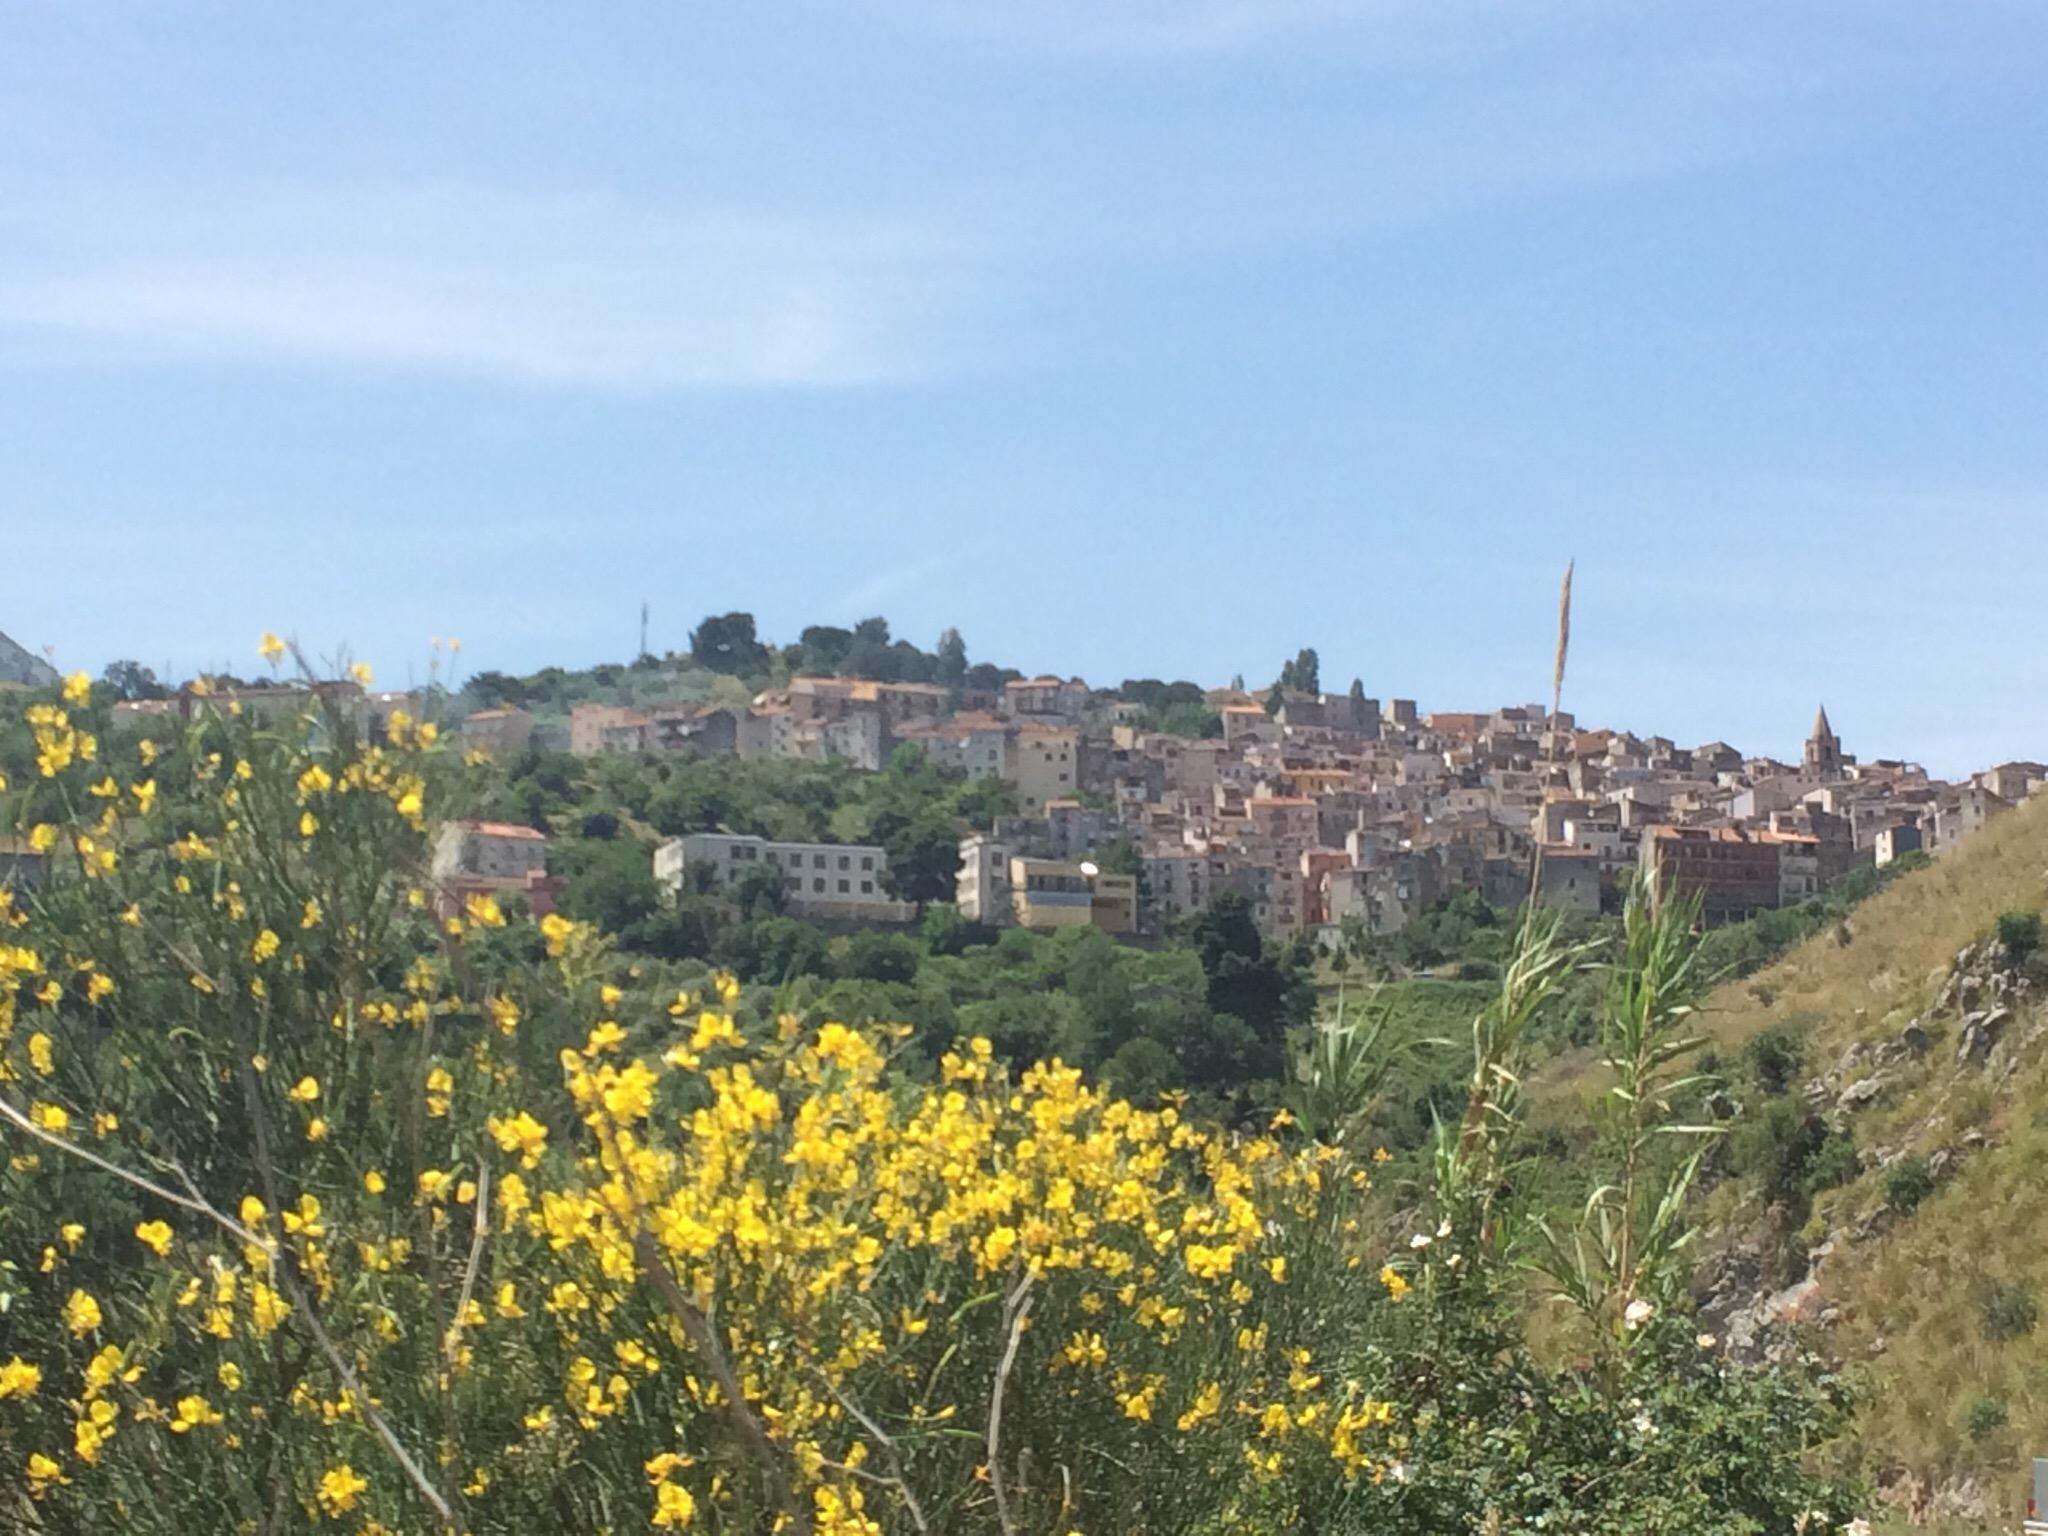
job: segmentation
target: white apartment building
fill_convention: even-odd
[[[914,904],[897,900],[886,888],[887,860],[880,846],[773,841],[754,836],[724,833],[697,833],[671,839],[655,849],[652,869],[657,882],[672,892],[681,892],[700,869],[711,887],[724,887],[750,868],[767,867],[779,875],[789,910],[800,915],[880,921],[905,921],[914,915]]]

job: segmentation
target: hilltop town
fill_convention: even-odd
[[[906,747],[968,780],[999,779],[1016,809],[961,841],[954,896],[964,918],[1037,929],[1092,925],[1114,935],[1159,933],[1231,892],[1246,898],[1268,938],[1395,934],[1446,898],[1468,890],[1505,909],[1528,898],[1533,867],[1540,904],[1590,916],[1614,905],[1631,869],[1655,867],[1701,899],[1709,921],[1736,919],[1815,896],[1856,867],[1945,852],[2048,781],[2041,762],[2002,763],[1959,783],[1934,778],[1907,760],[1858,761],[1820,710],[1798,761],[1578,724],[1539,705],[1422,713],[1414,701],[1275,686],[1263,700],[1238,687],[1201,692],[1213,737],[1148,727],[1159,704],[1067,677],[1014,678],[990,688],[801,674],[741,705],[580,703],[552,727],[518,706],[476,710],[459,723],[464,743],[497,756],[553,746],[579,756],[675,753],[840,762],[875,773]],[[902,922],[915,914],[894,888],[881,847],[791,842],[703,830],[670,840],[654,854],[655,876],[671,890],[693,877],[723,885],[755,865],[776,870],[791,913],[845,921]]]
[[[1144,680],[1111,687],[956,663],[950,683],[797,671],[751,692],[737,673],[767,663],[748,626],[731,666],[680,674],[676,697],[464,708],[477,691],[372,693],[349,679],[318,685],[330,700],[373,720],[394,709],[446,718],[466,749],[505,761],[527,753],[825,763],[876,774],[907,750],[950,777],[1001,784],[1008,810],[961,838],[950,896],[968,921],[1041,930],[1089,925],[1118,937],[1159,935],[1230,893],[1245,899],[1263,935],[1276,941],[1393,935],[1462,891],[1502,909],[1533,899],[1576,916],[1613,910],[1632,869],[1659,870],[1718,923],[1811,899],[1857,868],[1943,854],[2048,783],[2048,765],[2006,761],[1957,782],[1935,778],[1910,761],[1849,753],[1821,707],[1797,761],[1579,723],[1540,704],[1423,712],[1414,700],[1320,691],[1314,651],[1304,651],[1265,693]],[[666,891],[727,886],[756,867],[772,871],[789,914],[838,925],[909,923],[936,893],[906,891],[880,845],[770,839],[710,826],[669,838],[652,853],[653,876]],[[447,831],[437,874],[547,906],[555,893],[545,828],[470,821]],[[945,671],[945,661],[898,642],[818,652],[812,656],[881,671]],[[125,717],[191,713],[195,691],[153,687],[115,707]],[[226,684],[252,710],[304,699],[296,686]],[[620,692],[632,669],[594,669]],[[641,676],[637,692],[661,691],[658,667]],[[779,654],[803,662],[804,644]]]

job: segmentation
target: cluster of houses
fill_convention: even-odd
[[[1223,733],[1200,739],[1145,729],[1142,707],[1073,680],[1041,676],[987,694],[861,679],[800,677],[744,707],[577,705],[567,724],[566,747],[577,754],[678,752],[841,761],[872,772],[907,742],[940,766],[1009,785],[1017,813],[961,843],[956,897],[964,917],[1040,929],[1091,924],[1113,934],[1156,933],[1231,892],[1246,898],[1267,934],[1392,934],[1459,890],[1507,907],[1528,900],[1588,916],[1614,904],[1632,870],[1654,871],[1721,921],[1807,899],[1859,865],[1882,865],[1914,849],[1938,855],[2048,781],[2041,763],[2006,763],[1959,783],[1933,779],[1914,763],[1849,756],[1821,710],[1798,763],[1748,756],[1720,741],[1685,749],[1667,738],[1588,728],[1539,706],[1422,714],[1413,701],[1281,691],[1262,702],[1237,690],[1210,693]],[[656,853],[656,876],[668,887],[723,884],[756,867],[773,869],[792,911],[833,920],[890,922],[910,915],[891,892],[882,850],[704,834],[672,840]],[[473,714],[460,727],[467,745],[494,752],[522,749],[549,729],[515,708]]]
[[[1506,908],[1526,900],[1588,916],[1611,906],[1636,869],[1701,898],[1710,920],[1729,920],[1812,897],[1857,866],[1884,865],[1915,849],[1939,856],[2048,782],[2048,766],[2009,762],[1953,783],[1902,760],[1861,761],[1846,752],[1822,709],[1796,763],[1746,755],[1721,741],[1685,748],[1666,738],[1586,728],[1539,705],[1422,714],[1413,701],[1277,690],[1263,702],[1233,689],[1208,694],[1223,731],[1203,739],[1148,729],[1142,707],[1074,680],[1041,676],[982,693],[924,684],[802,676],[742,707],[577,705],[564,725],[509,708],[479,711],[459,723],[463,745],[498,755],[548,745],[583,755],[678,753],[840,761],[874,772],[907,743],[941,767],[1008,785],[1016,812],[960,843],[955,900],[968,919],[1040,929],[1088,925],[1116,935],[1155,934],[1231,892],[1245,898],[1268,935],[1392,934],[1461,890]],[[784,842],[710,831],[668,841],[653,855],[656,880],[671,890],[773,878],[794,914],[847,924],[908,922],[880,847]],[[440,830],[433,873],[454,901],[470,894],[516,895],[543,912],[559,895],[542,833],[505,823],[455,822]],[[183,715],[226,704],[246,712],[306,711],[306,689],[265,685],[120,706],[120,713]],[[372,729],[394,709],[425,713],[430,700],[368,691],[346,681],[318,685],[326,700]],[[8,879],[25,884],[37,874],[25,849],[4,848]]]

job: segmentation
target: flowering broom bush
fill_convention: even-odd
[[[1367,1171],[1343,1139],[1227,1132],[1112,1098],[1055,1061],[1011,1077],[976,1040],[927,1062],[896,1035],[752,1007],[729,977],[678,978],[634,962],[586,926],[436,890],[427,878],[429,819],[461,798],[466,772],[425,724],[394,713],[374,737],[318,695],[262,718],[221,697],[168,736],[111,740],[83,678],[29,709],[10,817],[49,865],[41,888],[0,903],[0,1522],[32,1532],[601,1532],[655,1530],[1058,1533],[1467,1530],[1488,1519],[1555,1530],[1766,1530],[1831,1518],[1830,1490],[1805,1476],[1798,1455],[1832,1420],[1824,1393],[1699,1362],[1678,1319],[1656,1318],[1613,1375],[1546,1375],[1521,1350],[1502,1264],[1452,1219],[1390,1262],[1358,1230]],[[1681,1448],[1692,1429],[1712,1453],[1695,1475]]]
[[[83,681],[30,713],[38,763],[16,790],[18,821],[51,865],[43,889],[0,908],[0,1085],[9,1157],[0,1181],[0,1444],[6,1521],[51,1530],[476,1530],[995,1530],[1282,1529],[1383,1474],[1399,1452],[1391,1405],[1331,1363],[1387,1292],[1348,1281],[1342,1229],[1362,1174],[1329,1150],[1225,1135],[1110,1098],[1055,1062],[1008,1080],[979,1040],[911,1073],[891,1066],[898,1039],[788,1016],[743,1028],[730,979],[661,992],[584,926],[516,918],[482,895],[453,910],[423,879],[430,808],[453,775],[429,726],[395,715],[375,741],[309,696],[305,714],[261,722],[222,699],[168,742],[105,743]]]

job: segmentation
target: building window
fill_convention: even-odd
[[[873,867],[873,860],[871,855],[863,855],[860,862],[860,866],[863,871],[870,871]]]
[[[813,892],[821,894],[825,891],[826,885],[826,881],[822,878],[814,878],[813,883]]]
[[[850,887],[848,879],[840,879],[837,883],[837,891],[841,894],[845,894],[849,892]]]
[[[860,883],[860,890],[863,895],[869,895],[873,893],[874,889],[874,883],[870,880],[862,880]]]
[[[840,855],[838,858],[838,868],[841,870],[846,870],[850,868],[850,858],[846,855]]]

